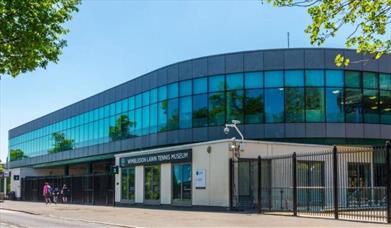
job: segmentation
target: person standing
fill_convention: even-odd
[[[49,184],[47,183],[49,182],[45,182],[44,186],[43,187],[43,196],[45,200],[46,206],[49,202],[50,204],[51,199],[50,201],[50,188],[51,188]]]
[[[67,203],[67,202],[69,195],[69,190],[67,186],[65,185],[67,184],[64,184],[61,190],[62,200],[63,203]]]

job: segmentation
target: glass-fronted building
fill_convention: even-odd
[[[228,138],[223,131],[223,125],[237,119],[241,122],[239,126],[246,139],[321,144],[375,144],[391,138],[391,55],[386,55],[379,60],[356,54],[355,50],[337,49],[275,49],[233,53],[204,57],[176,63],[153,71],[98,94],[10,130],[9,135],[9,166],[14,169],[24,167],[43,170],[53,167],[62,167],[57,175],[72,175],[72,166],[78,166],[82,173],[98,170],[109,170],[114,163],[114,154],[224,139]],[[351,65],[344,67],[335,67],[334,58],[339,53],[351,58]],[[186,197],[186,193],[177,191],[186,188],[184,179],[174,189],[178,197]],[[181,172],[189,168],[184,164],[173,169],[173,173],[184,178]],[[152,167],[148,172],[151,180],[157,171]],[[144,188],[153,188],[153,184],[147,184]],[[135,171],[130,168],[124,176]],[[94,165],[100,162],[105,165]],[[84,167],[79,164],[89,164]]]

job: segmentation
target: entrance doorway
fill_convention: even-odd
[[[172,174],[173,172],[172,178],[173,176],[173,204],[182,205],[191,205],[192,190],[192,184],[191,186],[192,178],[192,170],[191,165],[190,163],[187,163],[183,164],[174,164]]]
[[[149,204],[159,204],[160,202],[160,165],[155,165],[151,166],[145,166],[144,173],[144,203]]]

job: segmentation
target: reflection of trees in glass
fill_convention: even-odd
[[[64,133],[58,132],[56,132],[52,134],[52,137],[54,140],[53,148],[48,151],[50,153],[55,153],[68,150],[72,150],[74,146],[74,140],[70,139],[66,139]]]
[[[167,126],[167,130],[175,130],[179,128],[179,114],[178,103],[178,99],[171,99],[173,100],[169,100],[168,105]]]
[[[214,93],[209,95],[209,122],[211,126],[221,125],[224,124],[225,120],[225,111],[226,107],[225,102],[224,93]]]
[[[233,120],[238,120],[242,122],[243,122],[243,90],[233,90],[235,91],[231,91],[227,92],[227,122],[231,122]]]
[[[10,152],[9,156],[10,160],[10,161],[14,161],[24,159],[22,158],[27,158],[27,157],[21,149],[11,149]]]
[[[311,122],[314,121],[323,121],[324,119],[324,93],[322,88],[307,88],[306,91],[306,115],[307,121]]]
[[[246,123],[259,123],[263,122],[264,107],[264,103],[262,94],[262,90],[261,90],[255,89],[257,90],[247,90],[246,92],[245,103]]]
[[[127,115],[123,114],[118,117],[116,121],[115,126],[110,126],[109,129],[109,137],[110,137],[112,141],[120,140],[128,138],[130,138],[132,135],[130,131],[130,126],[131,128],[134,124],[134,122],[130,121]]]
[[[286,88],[285,91],[285,100],[286,120],[288,122],[304,122],[304,89],[300,88]]]

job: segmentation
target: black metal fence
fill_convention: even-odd
[[[69,189],[69,195],[68,202],[72,203],[98,205],[114,205],[114,176],[109,174],[90,174],[88,175],[60,177],[53,176],[41,177],[30,177],[22,178],[21,183],[21,191],[22,200],[31,201],[40,201],[44,202],[42,191],[45,182],[47,182],[53,187],[58,187],[60,190],[65,183]]]
[[[335,147],[329,151],[286,154],[272,157],[258,157],[258,159],[239,159],[231,162],[231,208],[239,210],[255,210],[263,213],[280,214],[299,216],[324,217],[360,221],[391,223],[391,147],[388,142],[385,146],[351,147]]]

